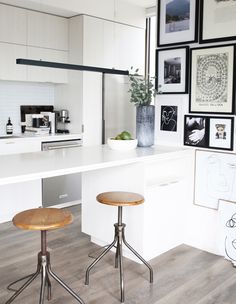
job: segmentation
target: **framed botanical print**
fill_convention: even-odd
[[[223,41],[236,40],[236,0],[200,0],[200,43],[205,43]]]
[[[198,24],[198,14],[199,0],[158,0],[158,22],[157,39],[157,43],[159,47],[164,46],[177,45],[190,43],[197,42]]]
[[[209,148],[219,149],[228,150],[233,150],[233,142],[234,122],[234,118],[230,117],[209,117]]]
[[[156,89],[163,94],[182,94],[188,92],[188,87],[189,55],[189,47],[185,46],[187,47],[182,47],[170,49],[158,49],[156,52]]]
[[[207,148],[208,146],[208,117],[202,116],[185,115],[184,124],[184,145],[188,145],[189,146]]]
[[[190,97],[189,108],[190,113],[203,113],[226,114],[234,114],[234,102],[235,90],[234,85],[235,49],[235,45],[224,45],[222,46],[215,46],[191,49],[190,55],[191,65]]]

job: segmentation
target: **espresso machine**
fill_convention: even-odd
[[[65,109],[59,111],[55,111],[55,119],[56,129],[56,133],[60,133],[65,134],[69,133],[68,126],[69,122],[70,124],[69,114],[68,110],[63,110]]]

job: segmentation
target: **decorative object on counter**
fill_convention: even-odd
[[[136,135],[138,142],[138,147],[145,147],[152,146],[154,143],[155,113],[155,109],[154,105],[151,105],[152,100],[156,95],[158,93],[154,86],[153,81],[156,77],[150,78],[146,78],[138,74],[139,69],[135,69],[134,74],[129,75],[130,88],[129,91],[131,94],[130,102],[135,104],[136,108]],[[133,67],[131,67],[131,72],[133,71]]]
[[[158,0],[158,22],[157,39],[157,43],[159,47],[164,46],[177,45],[181,44],[185,44],[197,42],[198,36],[198,16],[199,0],[174,0],[170,1],[162,0]]]
[[[188,81],[189,59],[189,46],[184,46],[186,47],[182,47],[171,49],[160,49],[156,50],[156,75],[158,75],[158,78],[156,78],[156,89],[161,87],[162,94],[182,94],[188,92]]]
[[[191,49],[191,78],[190,111],[192,113],[202,113],[225,114],[234,114],[235,84],[234,80],[235,60],[235,45],[222,45]]]
[[[125,151],[132,150],[136,148],[138,143],[137,139],[133,139],[130,133],[126,131],[123,131],[123,132],[117,135],[116,137],[112,138],[108,138],[107,143],[110,148],[114,150]]]
[[[209,43],[223,41],[236,40],[236,21],[235,17],[236,5],[235,1],[231,0],[226,1],[220,0],[213,1],[205,0],[200,0],[200,43]]]
[[[13,133],[13,125],[12,125],[10,117],[9,116],[8,121],[6,125],[6,134],[8,135],[12,135]]]

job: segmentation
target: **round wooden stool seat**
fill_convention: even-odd
[[[50,230],[60,228],[72,223],[73,219],[73,217],[71,213],[62,209],[52,208],[39,208],[35,209],[30,209],[19,213],[14,216],[13,220],[13,224],[17,227],[26,230]]]
[[[126,206],[132,206],[142,204],[144,201],[144,197],[141,195],[136,193],[128,192],[118,191],[116,192],[107,192],[101,193],[96,197],[97,201],[103,204],[115,206],[121,206],[119,207]]]

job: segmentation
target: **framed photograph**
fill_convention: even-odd
[[[159,94],[155,101],[155,138],[156,144],[176,146],[182,146],[183,138],[183,126],[184,115],[188,110],[188,95],[182,95],[178,94],[176,95],[172,95],[172,98],[169,98],[169,96],[163,94]]]
[[[210,117],[209,120],[209,148],[223,149],[226,150],[233,150],[233,142],[234,122],[234,118],[230,117]]]
[[[179,47],[181,48],[167,49],[160,49],[156,51],[156,89],[164,94],[182,94],[188,92],[188,86],[189,54],[189,47]]]
[[[199,0],[158,0],[158,22],[157,39],[157,43],[159,47],[164,46],[177,45],[181,44],[185,44],[197,42],[198,24],[198,16]]]
[[[163,131],[173,132],[177,132],[178,113],[178,107],[175,105],[161,105],[161,111],[160,126],[160,130]]]
[[[204,116],[199,116],[185,115],[184,124],[184,145],[207,148],[208,146],[208,118]]]
[[[213,209],[218,209],[220,199],[229,200],[236,202],[236,155],[232,153],[226,152],[205,151],[197,149],[195,153],[195,166],[194,189],[194,204]]]
[[[215,46],[192,49],[190,53],[191,63],[191,73],[189,111],[191,113],[202,113],[225,114],[234,114],[234,108],[235,86],[234,82],[235,52],[235,45],[225,45],[221,46]]]
[[[200,43],[207,43],[223,41],[236,40],[236,0],[200,0]]]

